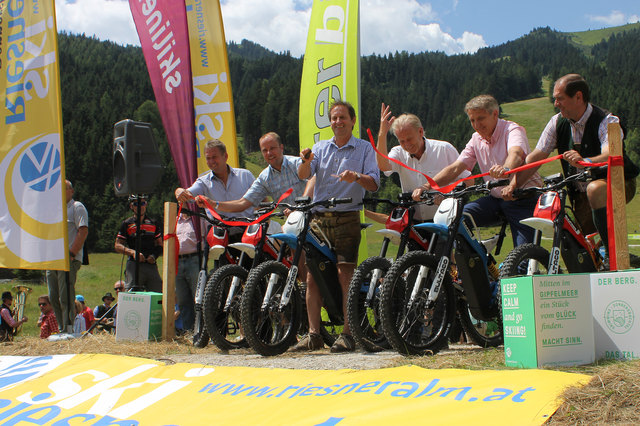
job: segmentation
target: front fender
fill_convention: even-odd
[[[448,227],[444,225],[429,222],[425,222],[427,223],[422,223],[414,225],[414,228],[423,229],[435,234],[439,236],[447,237],[449,233]]]

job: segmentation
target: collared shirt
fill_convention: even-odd
[[[431,177],[433,177],[444,168],[453,163],[458,159],[459,155],[456,149],[449,142],[424,138],[425,150],[419,160],[408,153],[400,146],[396,146],[391,149],[389,153],[389,157],[398,161]],[[389,177],[394,172],[399,174],[402,190],[404,192],[410,192],[428,182],[423,175],[407,169],[391,161],[391,171],[383,172]],[[437,205],[431,206],[424,204],[420,204],[416,206],[416,212],[415,217],[420,220],[427,220],[432,219],[438,207]],[[456,179],[466,177],[470,175],[470,171],[464,170]]]
[[[293,188],[293,192],[284,202],[293,203],[295,199],[303,195],[307,180],[299,180],[297,170],[302,160],[298,157],[284,155],[280,172],[270,165],[262,171],[244,195],[243,198],[251,202],[254,206],[258,206],[265,197],[269,196],[276,202],[282,194],[290,188]]]
[[[84,227],[88,227],[88,214],[84,205],[80,202],[71,199],[67,204],[67,214],[68,238],[69,248],[71,247],[78,233],[79,228]],[[83,248],[80,248],[76,254],[75,258],[69,260],[77,260],[82,261],[83,257]]]
[[[216,201],[231,201],[240,199],[252,185],[254,178],[251,172],[245,169],[228,167],[229,173],[226,184],[211,171],[200,176],[188,190],[195,196],[200,195],[206,196]],[[224,212],[222,216],[231,217],[253,217],[253,206],[241,212],[233,213]]]
[[[197,236],[193,226],[191,217],[183,218],[182,214],[178,216],[176,226],[176,233],[179,243],[179,254],[182,255],[196,253],[197,251]]]
[[[343,147],[338,147],[334,138],[317,142],[312,149],[314,157],[310,164],[311,170],[311,176],[316,175],[316,182],[314,190],[314,200],[326,200],[332,198],[351,198],[353,202],[345,204],[339,204],[332,209],[318,208],[317,211],[356,211],[362,209],[362,199],[366,190],[357,182],[350,183],[340,180],[336,176],[344,171],[349,170],[373,177],[378,188],[380,181],[379,171],[375,158],[375,152],[369,142],[356,138],[352,135],[348,142]]]
[[[51,335],[59,332],[59,328],[53,309],[51,311],[41,316],[40,337],[41,339],[45,339]]]
[[[549,154],[557,148],[557,123],[562,114],[558,113],[552,117],[546,126],[541,135],[535,148],[547,154]],[[577,121],[569,120],[574,145],[580,145],[584,134],[585,126],[593,110],[592,104],[589,103],[582,117]],[[608,147],[608,123],[619,123],[619,118],[609,113],[602,121],[598,129],[598,134],[601,145],[601,150]],[[579,150],[579,146],[574,149]],[[623,136],[621,129],[621,137]]]
[[[516,123],[499,118],[496,127],[491,137],[491,140],[486,140],[479,133],[475,132],[458,158],[458,160],[464,163],[470,172],[477,162],[481,172],[486,174],[493,165],[503,165],[507,158],[509,149],[513,147],[521,147],[525,156],[529,154],[530,150],[525,129]],[[518,186],[522,188],[542,185],[542,180],[537,172],[523,185]],[[491,190],[491,195],[497,198],[502,198],[502,188],[498,187]],[[495,179],[489,176],[483,176],[484,181],[490,181]]]

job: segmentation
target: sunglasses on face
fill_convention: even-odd
[[[115,287],[114,290],[117,291],[122,291],[125,289],[123,288]]]
[[[40,307],[45,306],[49,305],[47,304],[49,303],[38,303],[38,304]]]

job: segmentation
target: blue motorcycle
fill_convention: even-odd
[[[406,355],[434,354],[448,345],[449,333],[457,315],[464,330],[473,341],[483,347],[500,345],[503,341],[499,304],[497,295],[499,272],[495,260],[490,252],[496,247],[498,252],[505,235],[506,224],[504,220],[500,233],[487,241],[479,241],[468,224],[473,222],[472,218],[465,220],[463,212],[464,198],[467,194],[489,193],[492,188],[508,184],[508,179],[467,187],[463,183],[447,194],[433,190],[424,192],[423,196],[432,203],[435,196],[445,197],[434,217],[434,222],[414,225],[417,229],[425,229],[444,240],[434,255],[425,251],[410,251],[395,261],[385,276],[380,297],[382,329],[387,340],[395,350]],[[452,256],[456,262],[452,266]]]

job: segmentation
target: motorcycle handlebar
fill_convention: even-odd
[[[510,182],[510,180],[508,179],[501,179],[499,180],[486,182],[488,183],[486,185],[487,189],[492,189],[498,187],[507,186]]]

